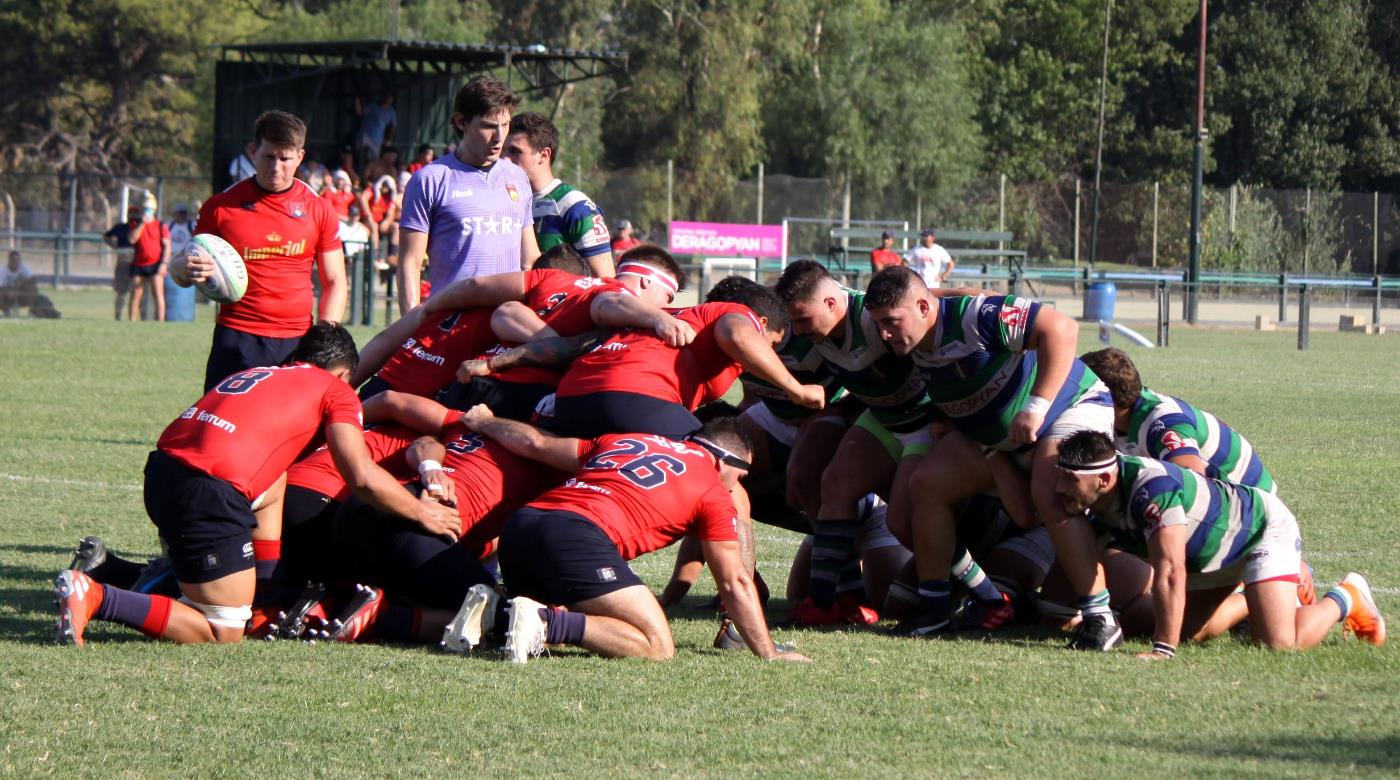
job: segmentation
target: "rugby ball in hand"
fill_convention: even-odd
[[[213,268],[208,277],[196,285],[208,298],[221,303],[233,303],[241,299],[246,291],[248,278],[245,264],[240,254],[228,242],[216,235],[206,233],[193,236],[179,271],[188,280],[188,273],[183,266],[187,264],[189,256],[200,254],[212,260]]]

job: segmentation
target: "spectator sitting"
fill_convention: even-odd
[[[407,169],[410,174],[415,173],[420,169],[426,165],[432,163],[435,158],[435,149],[429,144],[421,144],[418,148],[414,160],[409,164]]]
[[[228,171],[231,184],[239,182],[255,174],[255,168],[252,158],[257,146],[250,140],[242,152],[231,162]]]
[[[345,246],[345,253],[348,257],[363,251],[370,245],[370,230],[361,218],[360,208],[357,203],[352,202],[348,207],[347,215],[340,218],[339,233],[340,239]]]
[[[373,189],[366,189],[362,195],[369,211],[372,240],[377,244],[380,238],[388,238],[387,263],[381,264],[380,269],[384,270],[397,267],[398,255],[398,231],[400,208],[400,202],[397,184],[391,176],[385,175],[378,178]]]
[[[619,219],[616,225],[616,233],[611,243],[612,256],[617,257],[642,243],[633,233],[633,227],[628,219]]]
[[[37,284],[34,279],[32,270],[22,261],[21,254],[17,249],[9,252],[7,265],[0,269],[0,308],[6,316],[12,316],[14,309],[32,306],[37,293]]]
[[[353,147],[347,145],[342,147],[339,153],[339,161],[332,174],[333,175],[338,172],[343,173],[350,179],[352,186],[358,187],[360,181],[355,162],[355,152]]]
[[[328,168],[319,161],[308,156],[298,170],[296,177],[307,183],[316,194],[321,194],[329,186],[331,174]]]
[[[387,176],[396,178],[398,171],[398,152],[394,146],[386,144],[378,158],[366,166],[364,173],[364,179],[366,183],[373,181],[377,183],[381,177]]]

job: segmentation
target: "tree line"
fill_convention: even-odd
[[[556,114],[569,170],[633,168],[650,172],[668,158],[689,177],[690,206],[700,211],[764,161],[768,173],[827,178],[867,190],[919,192],[934,201],[980,175],[1002,173],[1024,182],[1093,174],[1105,10],[1105,0],[605,0],[575,4],[548,0],[0,0],[0,124],[0,172],[202,173],[212,152],[213,72],[219,45],[245,42],[383,38],[395,27],[400,38],[625,50],[629,69],[621,79],[577,83],[536,102]],[[1267,187],[1396,191],[1400,176],[1400,13],[1392,0],[1213,0],[1209,13],[1206,182]],[[1109,38],[1104,181],[1188,180],[1195,106],[1198,4],[1192,0],[1114,0]]]

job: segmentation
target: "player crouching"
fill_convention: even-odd
[[[1067,514],[1080,515],[1087,511],[1095,525],[1145,553],[1154,570],[1152,593],[1155,622],[1152,651],[1138,656],[1145,659],[1171,659],[1182,636],[1193,636],[1242,581],[1254,639],[1273,649],[1305,649],[1320,644],[1335,623],[1341,622],[1360,639],[1379,646],[1385,642],[1386,628],[1363,576],[1350,572],[1332,591],[1312,605],[1298,606],[1296,595],[1301,559],[1301,541],[1295,517],[1277,497],[1264,491],[1208,478],[1170,463],[1118,454],[1109,436],[1086,430],[1064,440],[1057,455],[1058,477],[1055,489]]]

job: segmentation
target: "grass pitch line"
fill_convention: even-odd
[[[56,479],[44,477],[0,473],[0,479],[18,482],[32,482],[36,483],[121,490],[140,490],[142,486],[138,484],[119,484],[103,482],[66,479]]]

